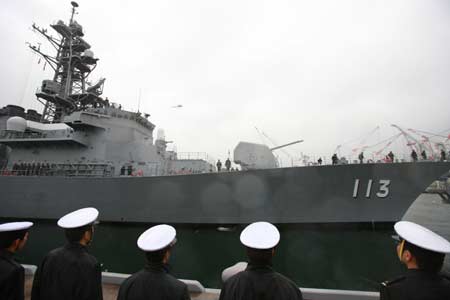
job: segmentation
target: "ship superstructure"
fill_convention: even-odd
[[[48,40],[56,50],[56,56],[51,56],[41,51],[40,47],[29,45],[30,49],[42,57],[55,71],[52,79],[43,80],[41,88],[36,93],[37,98],[44,106],[42,115],[34,111],[25,112],[23,108],[9,105],[0,111],[0,142],[3,146],[0,151],[3,158],[0,167],[10,169],[15,175],[52,175],[115,176],[126,175],[153,176],[177,174],[181,172],[192,173],[208,172],[214,169],[212,159],[206,159],[207,155],[197,156],[193,159],[178,159],[176,152],[167,150],[167,142],[161,129],[155,140],[153,134],[155,125],[148,120],[149,114],[124,110],[120,104],[112,103],[102,96],[105,78],[101,78],[96,84],[89,84],[88,80],[98,61],[95,57],[90,45],[84,38],[83,27],[74,20],[77,4],[72,1],[72,11],[70,19],[67,24],[61,20],[50,26],[59,34],[58,38],[52,36],[47,31],[33,24],[33,29]]]

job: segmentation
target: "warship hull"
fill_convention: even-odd
[[[399,221],[412,203],[431,183],[450,170],[450,162],[422,162],[416,163],[364,164],[284,168],[263,170],[152,177],[69,177],[47,176],[0,176],[0,218],[35,219],[57,219],[68,212],[82,207],[93,206],[100,210],[100,220],[107,222],[156,223],[187,224],[244,224],[259,220],[263,220],[278,224],[327,223],[382,223]]]

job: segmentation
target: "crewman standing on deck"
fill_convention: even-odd
[[[229,158],[227,158],[227,160],[225,162],[225,166],[228,172],[230,171],[231,166],[231,162]]]
[[[286,277],[276,272],[272,268],[272,259],[275,253],[275,248],[280,239],[280,234],[275,226],[266,222],[257,222],[249,225],[243,230],[240,236],[241,243],[246,247],[249,263],[245,270],[234,275],[225,282],[220,293],[220,300],[239,300],[256,299],[299,300],[303,299],[301,291],[296,284]]]
[[[441,161],[445,161],[446,159],[446,151],[445,153],[444,149],[441,149],[440,155],[440,159]]]
[[[28,239],[28,230],[34,224],[30,222],[11,222],[11,223],[0,224],[0,299],[15,300],[24,300],[24,268],[13,259],[13,255],[24,247]]]
[[[101,268],[96,258],[87,251],[87,246],[92,242],[94,231],[94,225],[98,217],[99,213],[97,209],[90,207],[77,210],[66,215],[59,219],[57,223],[59,227],[63,228],[68,242],[67,244],[48,253],[36,271],[33,283],[31,300],[73,300],[77,299],[102,300]]]
[[[425,150],[424,149],[421,153],[421,156],[423,160],[427,160],[427,155]]]
[[[134,274],[123,282],[120,288],[117,300],[142,300],[146,299],[159,300],[184,300],[190,298],[186,284],[177,279],[168,273],[167,266],[173,246],[176,242],[176,229],[169,225],[162,224],[150,228],[140,235],[137,242],[138,247],[145,252],[147,263],[144,269]]]
[[[443,265],[445,254],[450,252],[450,243],[442,237],[422,226],[411,222],[401,221],[395,224],[394,228],[399,237],[399,242],[397,246],[397,254],[399,259],[407,268],[405,275],[394,280],[383,282],[380,289],[380,300],[420,300],[424,299],[431,300],[439,300],[450,299],[450,278],[439,274]]]
[[[413,149],[411,153],[411,157],[414,163],[415,162],[416,162],[418,158],[418,156],[415,150]]]
[[[364,159],[364,155],[362,151],[358,156],[358,158],[360,162],[360,164],[362,164]]]

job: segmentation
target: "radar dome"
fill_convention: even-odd
[[[20,132],[24,132],[26,130],[27,126],[27,122],[24,118],[16,116],[14,117],[12,117],[7,120],[7,130]]]
[[[83,55],[91,58],[94,58],[94,52],[91,50],[85,50],[83,54],[85,54]]]

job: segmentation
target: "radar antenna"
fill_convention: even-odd
[[[92,71],[96,68],[98,60],[90,49],[91,47],[83,38],[84,35],[82,26],[74,20],[74,15],[78,13],[76,10],[79,6],[76,2],[72,1],[71,19],[67,25],[61,19],[55,24],[50,25],[60,36],[56,38],[48,34],[46,29],[40,28],[35,24],[31,25],[33,30],[41,35],[55,48],[56,52],[55,56],[50,55],[43,52],[40,47],[29,44],[29,48],[43,58],[50,65],[54,72],[53,78],[48,80],[44,80],[41,87],[36,94],[37,98],[44,106],[41,122],[61,122],[65,116],[75,111],[83,109],[87,107],[97,107],[106,106],[109,104],[99,96],[103,93],[104,78],[99,80],[97,84],[90,86],[87,80]]]

